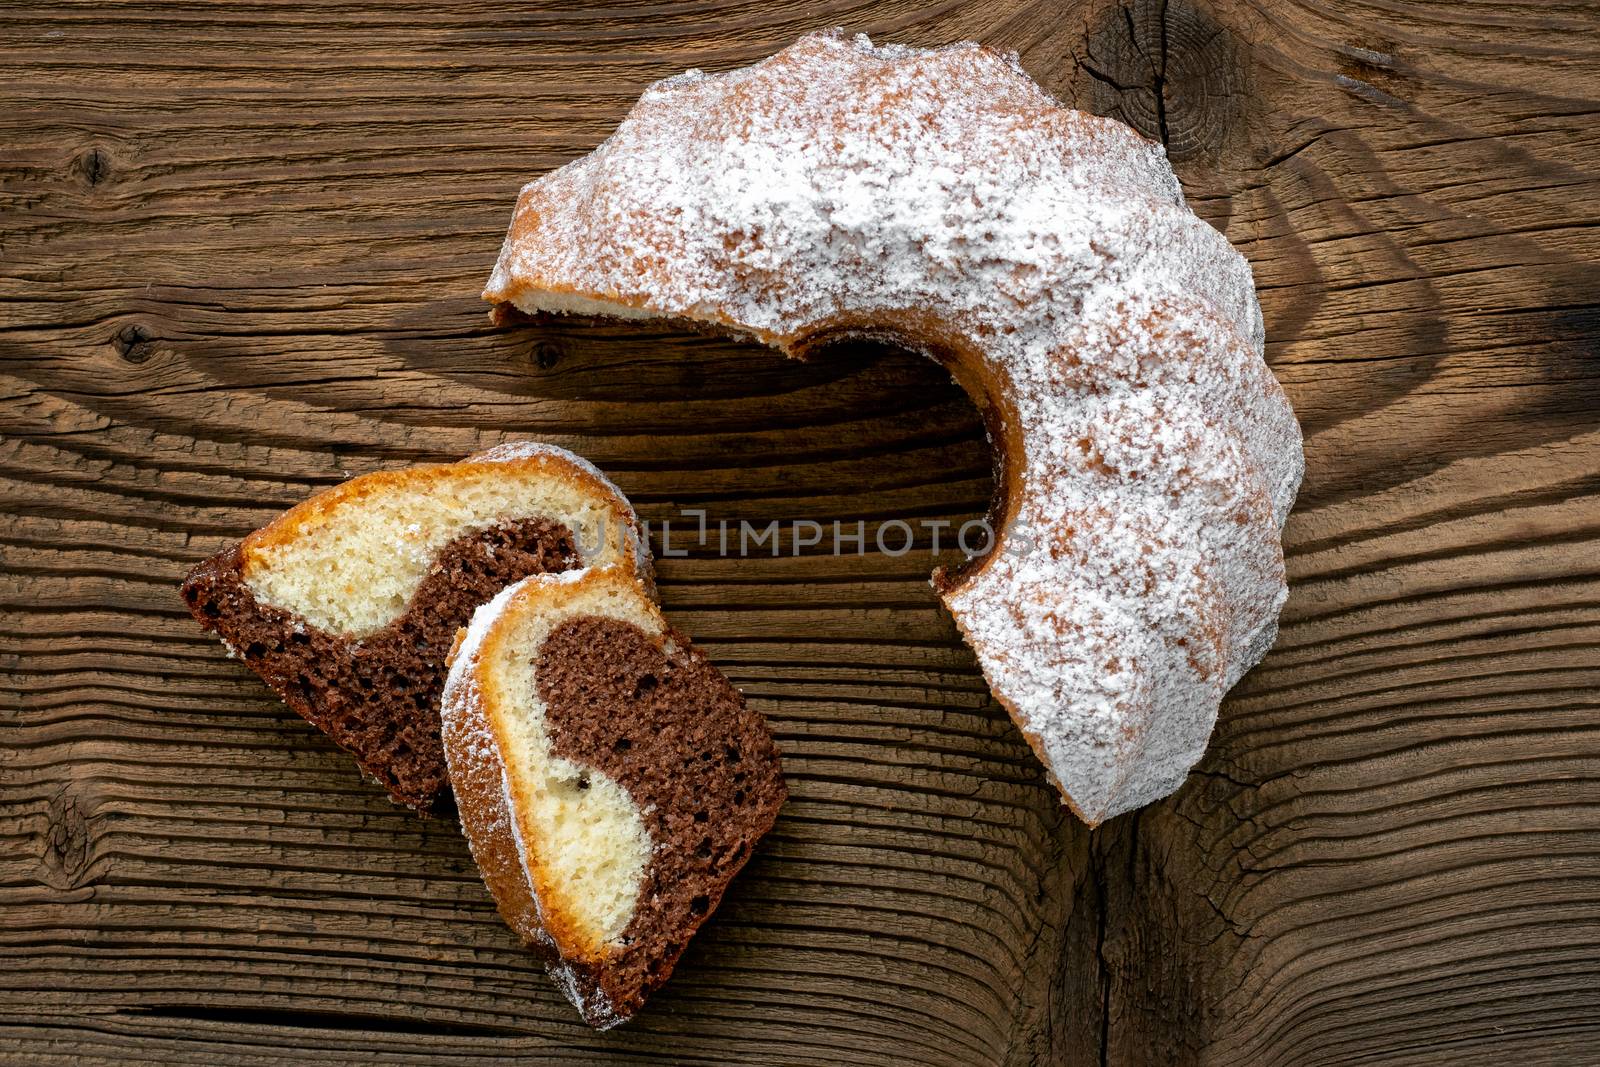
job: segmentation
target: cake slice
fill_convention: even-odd
[[[181,589],[190,611],[294,710],[345,748],[399,802],[426,813],[449,788],[437,711],[449,650],[458,629],[502,588],[529,575],[562,571],[588,564],[616,564],[650,590],[650,559],[641,527],[624,495],[592,465],[565,450],[531,441],[500,446],[458,462],[365,474],[315,496],[191,571]]]
[[[455,654],[442,701],[444,743],[463,828],[500,913],[524,942],[543,953],[553,979],[590,1025],[605,1029],[631,1017],[667,978],[689,939],[717,906],[730,881],[771,826],[786,795],[777,750],[762,717],[747,707],[742,695],[687,639],[667,625],[645,585],[625,566],[605,566],[524,579],[477,611]]]

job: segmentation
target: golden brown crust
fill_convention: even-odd
[[[286,546],[326,521],[335,510],[362,499],[407,490],[423,490],[481,473],[512,477],[529,474],[555,479],[607,500],[616,514],[624,516],[634,537],[644,538],[628,502],[610,483],[554,452],[539,452],[515,459],[497,460],[482,458],[494,450],[484,450],[452,463],[430,464],[392,470],[382,470],[356,476],[295,506],[246,537],[241,546],[246,576],[268,550]],[[653,575],[645,557],[641,557],[641,576],[654,596]]]
[[[504,920],[527,946],[550,960],[557,952],[544,932],[537,903],[523,870],[506,802],[506,770],[501,754],[501,743],[492,718],[487,714],[481,688],[475,684],[461,696],[455,714],[444,716],[443,727],[446,749],[453,752],[473,745],[475,737],[495,737],[495,744],[472,746],[476,759],[452,762],[451,779],[461,822],[475,860]],[[465,665],[477,679],[482,656],[474,653],[474,662]],[[477,828],[494,828],[496,832],[477,832]],[[455,653],[461,648],[459,635]]]

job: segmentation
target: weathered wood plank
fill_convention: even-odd
[[[1569,1063],[1589,1053],[1600,1005],[1600,291],[1600,20],[1591,4],[1280,0],[691,5],[583,9],[461,0],[419,6],[120,2],[0,9],[0,715],[1,1056],[15,1062],[496,1062],[1446,1064]],[[989,462],[977,416],[938,369],[897,353],[855,347],[803,366],[739,345],[649,328],[495,330],[476,301],[519,183],[598,144],[649,80],[689,67],[730,68],[833,22],[918,44],[974,37],[1010,48],[1061,97],[1165,139],[1195,207],[1251,256],[1268,325],[1268,353],[1308,430],[1308,479],[1287,533],[1293,590],[1277,649],[1231,698],[1206,761],[1178,797],[1088,834],[1064,815],[927,588],[928,553],[719,558],[703,545],[660,566],[665,606],[774,720],[794,797],[772,839],[649,1013],[607,1036],[586,1032],[498,921],[452,824],[395,811],[343,758],[191,628],[171,588],[187,565],[296,500],[351,474],[537,434],[578,449],[609,470],[657,523],[691,507],[728,521],[969,519],[986,504]]]

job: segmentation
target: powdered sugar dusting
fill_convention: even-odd
[[[455,664],[465,664],[479,657],[482,643],[496,621],[526,578],[503,588],[488,602],[476,608],[455,655]],[[579,568],[571,572],[581,574],[587,568]],[[452,665],[451,674],[457,673],[458,668]],[[533,577],[554,577],[541,574]]]
[[[485,297],[531,310],[619,310],[714,323],[793,352],[823,332],[875,332],[951,354],[975,372],[1000,416],[1015,490],[1006,528],[988,562],[944,596],[992,686],[1038,749],[1074,807],[1092,823],[1171,792],[1204,750],[1222,695],[1269,648],[1285,591],[1279,532],[1302,476],[1301,439],[1292,411],[1262,359],[1263,328],[1248,263],[1188,208],[1162,150],[1118,123],[1061,108],[1008,57],[972,44],[923,51],[829,33],[809,36],[761,64],[717,76],[693,71],[650,87],[616,133],[595,152],[527,186]]]
[[[557,957],[547,963],[546,970],[559,989],[578,1010],[586,1022],[596,1029],[605,1031],[618,1025],[626,1019],[615,1011],[613,1004],[596,982],[585,982],[577,970],[567,960]]]

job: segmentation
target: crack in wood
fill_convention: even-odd
[[[182,1023],[231,1024],[254,1028],[289,1029],[296,1031],[362,1032],[425,1037],[480,1037],[497,1039],[524,1036],[530,1032],[511,1027],[432,1022],[420,1019],[404,1019],[385,1015],[263,1008],[230,1008],[199,1004],[182,1005],[162,1004],[129,1006],[113,1009],[113,1014],[133,1019],[166,1019]]]

